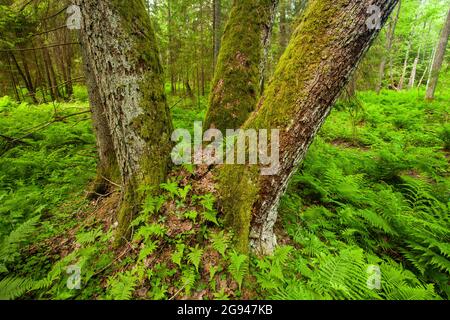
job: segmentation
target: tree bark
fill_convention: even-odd
[[[30,96],[32,97],[33,102],[37,104],[38,102],[35,95],[33,85],[31,81],[31,78],[28,71],[27,67],[23,68],[27,71],[25,72],[23,71],[18,62],[14,54],[12,52],[10,55],[13,62],[19,74],[23,80]]]
[[[114,147],[114,143],[113,139],[106,115],[107,109],[102,100],[95,77],[92,72],[93,68],[90,61],[86,56],[87,52],[82,48],[81,52],[82,52],[85,76],[88,90],[90,104],[93,129],[96,139],[97,149],[99,160],[97,166],[97,176],[94,182],[93,191],[96,194],[106,194],[111,186],[111,182],[121,183],[121,178]]]
[[[260,77],[259,94],[262,95],[264,91],[266,79],[267,75],[266,75],[270,51],[273,26],[275,22],[276,12],[278,4],[278,0],[276,1],[272,1],[271,7],[269,8],[269,12],[267,13],[268,19],[263,25],[262,41],[262,57],[260,63]]]
[[[361,1],[345,0],[323,0],[311,2],[302,18],[298,23],[290,43],[278,65],[273,79],[259,103],[258,110],[248,119],[243,128],[265,128],[280,129],[280,164],[278,174],[274,176],[260,176],[260,167],[251,165],[229,165],[221,167],[218,174],[218,187],[221,208],[225,214],[227,223],[235,230],[239,249],[247,251],[249,238],[252,249],[261,254],[271,253],[276,245],[276,238],[273,230],[277,217],[277,210],[280,199],[286,189],[289,180],[304,157],[314,137],[324,122],[341,90],[347,83],[358,63],[378,33],[377,29],[369,30],[366,24],[368,17],[367,10],[372,3],[381,9],[381,22],[383,26],[398,0],[365,0]]]
[[[168,41],[169,39],[168,48],[169,69],[170,75],[171,87],[171,91],[172,95],[175,95],[177,90],[176,85],[177,84],[175,72],[175,58],[174,47],[173,32],[174,34],[173,26],[172,7],[171,0],[167,0],[168,14]]]
[[[398,21],[401,8],[401,1],[399,1],[397,12],[396,16],[393,19],[390,24],[386,37],[386,53],[382,58],[379,69],[379,79],[376,91],[378,93],[380,92],[383,86],[383,81],[385,77],[385,72],[386,66],[388,59],[391,60],[393,42],[395,34],[396,26]]]
[[[213,0],[213,56],[214,54],[213,60],[214,68],[215,68],[220,50],[221,45],[222,29],[222,5],[221,0]]]
[[[118,215],[119,228],[116,240],[120,241],[129,234],[129,224],[135,214],[139,211],[144,195],[138,191],[143,184],[148,189],[158,190],[160,184],[165,181],[170,162],[172,124],[164,90],[164,76],[160,61],[154,32],[142,0],[119,1],[107,0],[99,2],[94,0],[76,0],[82,11],[81,43],[85,58],[89,61],[90,75],[95,79],[95,83],[91,81],[90,85],[96,85],[112,137],[117,160],[122,179],[123,193],[122,203]],[[94,101],[93,108],[100,107]],[[94,87],[90,92],[96,92]]]
[[[419,47],[416,58],[415,59],[413,64],[409,81],[408,85],[408,89],[412,89],[414,86],[416,78],[418,63],[419,63],[421,47]]]
[[[15,77],[12,66],[11,62],[11,58],[10,55],[7,55],[8,63],[9,70],[12,83],[12,84],[16,98],[16,101],[21,102],[21,99],[19,94]]]
[[[222,130],[239,128],[245,121],[256,106],[260,90],[262,65],[264,58],[263,50],[264,40],[267,35],[268,27],[273,19],[274,7],[279,0],[235,0],[233,5],[227,25],[225,29],[211,92],[209,107],[205,122],[205,128],[216,128]]]
[[[288,1],[291,2],[288,0],[280,0],[280,7],[279,11],[280,16],[279,21],[279,37],[278,42],[280,49],[280,56],[282,55],[288,44],[289,40],[289,31],[288,29],[289,27],[287,19],[287,9]]]
[[[407,49],[405,56],[402,73],[399,83],[398,88],[398,90],[402,90],[403,88],[406,76],[407,69],[409,58],[412,42],[411,38],[408,42]]]
[[[449,36],[450,32],[450,8],[447,14],[447,18],[445,24],[441,33],[440,40],[437,48],[435,57],[433,65],[431,71],[431,77],[428,88],[427,87],[426,98],[428,100],[434,100],[435,91],[437,86],[439,75],[440,70],[442,66],[447,46]]]

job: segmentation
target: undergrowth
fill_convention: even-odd
[[[86,110],[85,96],[80,88],[79,102],[33,106],[16,104],[6,97],[0,99],[0,201],[0,299],[7,299],[222,299],[449,299],[450,241],[448,159],[449,155],[448,96],[442,96],[432,103],[426,103],[416,91],[402,92],[360,93],[355,101],[339,102],[311,148],[305,161],[293,179],[281,205],[277,230],[280,245],[273,256],[262,258],[242,255],[233,250],[232,235],[225,231],[215,205],[215,196],[207,190],[200,194],[193,194],[199,188],[180,176],[195,176],[193,167],[180,168],[184,175],[175,174],[160,188],[165,191],[160,195],[147,197],[140,214],[133,220],[133,239],[117,250],[113,248],[115,222],[113,214],[120,197],[119,190],[113,190],[109,196],[92,201],[86,200],[85,191],[95,174],[95,144],[87,114],[66,117]],[[176,127],[193,129],[193,122],[204,119],[206,100],[171,98],[169,102]]]

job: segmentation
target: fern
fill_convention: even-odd
[[[146,242],[150,237],[154,237],[161,238],[166,234],[166,228],[163,226],[157,223],[141,227],[135,235],[133,240],[135,241],[139,241],[143,240]]]
[[[3,279],[0,282],[0,300],[12,300],[21,296],[26,292],[33,288],[34,281],[29,279],[20,278],[11,276]]]
[[[146,243],[143,249],[140,250],[138,261],[141,261],[145,259],[154,253],[158,247],[158,242],[156,241],[151,241],[147,243]]]
[[[137,284],[138,279],[136,275],[131,270],[124,273],[116,275],[116,276],[108,281],[109,291],[109,295],[110,299],[115,300],[128,300],[132,299],[133,293]]]
[[[364,260],[363,250],[354,248],[349,248],[341,251],[338,256],[322,256],[320,266],[317,272],[311,280],[311,285],[316,291],[322,295],[329,295],[334,299],[343,299],[358,300],[379,298],[378,295],[367,287],[367,277],[366,270],[367,266]]]
[[[217,251],[225,258],[226,254],[226,250],[228,249],[230,242],[229,238],[224,234],[224,230],[219,233],[215,233],[211,234],[211,240],[213,248]]]
[[[0,250],[0,270],[7,271],[6,264],[13,262],[19,255],[19,250],[21,245],[37,230],[36,226],[40,219],[40,215],[30,219],[20,225],[15,229],[7,236],[2,240]]]
[[[198,245],[194,248],[189,249],[192,251],[188,254],[188,259],[192,264],[195,268],[197,272],[199,272],[198,271],[202,256],[203,256],[203,249],[199,249]]]
[[[103,233],[101,229],[102,228],[97,228],[97,229],[87,232],[77,234],[76,237],[77,243],[81,245],[86,245],[94,243],[98,237],[99,238],[102,234]]]
[[[176,250],[172,255],[172,261],[181,268],[182,265],[181,262],[184,254],[185,246],[184,244],[179,244],[176,246]]]
[[[167,183],[164,183],[159,186],[164,190],[167,191],[172,199],[179,196],[179,192],[178,183],[176,182],[171,182]]]
[[[186,295],[189,295],[196,281],[196,271],[192,269],[187,269],[183,271],[181,277],[181,283],[183,288],[184,288]]]
[[[240,290],[242,289],[242,285],[244,278],[248,271],[248,265],[247,261],[248,257],[246,255],[240,254],[235,251],[230,255],[230,264],[228,268],[229,272],[234,280],[236,281],[238,285]]]
[[[211,222],[215,224],[217,226],[219,226],[219,223],[217,219],[217,212],[210,210],[202,212],[202,216],[205,221]]]

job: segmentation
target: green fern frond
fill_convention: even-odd
[[[34,282],[33,280],[15,277],[8,277],[0,280],[0,300],[12,300],[21,296],[28,291],[33,287]]]
[[[246,255],[240,254],[235,251],[230,255],[230,264],[228,268],[229,272],[233,278],[237,283],[239,287],[239,290],[241,290],[243,281],[246,274],[248,270],[248,266],[247,261],[248,257]]]

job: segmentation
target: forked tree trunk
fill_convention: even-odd
[[[341,90],[345,86],[360,60],[378,33],[376,28],[369,30],[366,23],[369,18],[367,12],[370,5],[377,5],[381,10],[381,22],[383,26],[398,0],[364,0],[360,1],[348,0],[323,0],[311,2],[295,30],[290,43],[280,61],[272,81],[260,101],[258,109],[245,123],[244,128],[258,128],[280,129],[280,162],[279,173],[274,176],[261,176],[258,166],[244,165],[223,166],[219,170],[218,190],[220,195],[220,204],[226,216],[226,220],[237,232],[239,248],[247,251],[249,237],[251,245],[256,252],[263,254],[272,252],[276,243],[273,227],[277,219],[277,210],[279,202],[286,189],[289,180],[304,157],[314,137],[324,122]]]
[[[443,62],[447,46],[449,36],[450,32],[450,8],[447,14],[447,18],[445,24],[441,33],[440,40],[437,48],[435,57],[433,65],[431,71],[431,76],[429,84],[427,89],[426,96],[426,100],[433,100],[438,81],[439,75]]]
[[[106,118],[109,126],[124,189],[122,204],[118,214],[119,231],[117,240],[128,234],[129,222],[140,208],[143,195],[137,191],[141,185],[156,189],[165,181],[169,166],[171,147],[170,139],[173,128],[164,91],[163,71],[161,66],[154,32],[142,0],[119,1],[111,0],[100,1],[92,0],[77,0],[82,16],[81,43],[85,58],[89,60],[90,74],[94,79],[88,84],[97,86],[101,104],[93,103],[93,109],[103,105]],[[102,110],[97,110],[93,113],[101,114]],[[95,92],[95,88],[91,88],[91,92]]]
[[[224,32],[211,92],[209,108],[206,118],[205,128],[216,128],[222,130],[239,128],[255,108],[259,94],[264,61],[264,40],[269,40],[268,33],[274,18],[276,4],[279,0],[234,0],[228,22]]]
[[[328,115],[334,102],[378,32],[376,28],[369,30],[366,23],[369,19],[368,9],[373,3],[381,9],[380,22],[383,26],[398,0],[321,0],[311,2],[303,18],[298,23],[291,41],[278,66],[273,79],[261,99],[257,109],[245,123],[244,129],[255,128],[280,129],[280,163],[278,173],[273,176],[260,176],[260,165],[228,165],[215,168],[219,205],[225,215],[228,225],[234,229],[240,250],[247,252],[249,241],[258,253],[271,253],[276,243],[273,227],[277,218],[277,207],[289,180],[304,157],[313,139]],[[116,1],[78,0],[83,16],[82,42],[86,57],[91,63],[91,72],[97,84],[100,97],[104,105],[125,189],[120,224],[122,230],[141,200],[135,188],[143,184],[153,188],[165,179],[170,149],[169,134],[172,129],[170,118],[162,87],[162,73],[159,63],[155,40],[148,18],[143,16],[143,2],[136,0],[121,5]],[[235,37],[243,44],[241,49],[230,53],[230,48],[236,47],[224,43],[219,58],[219,76],[237,70],[243,78],[253,80],[251,87],[256,89],[260,48],[252,50],[249,56],[245,55],[248,46],[260,46],[260,25],[244,22],[248,17],[262,12],[254,9],[263,2],[253,3],[254,7],[243,1],[236,1],[227,31],[224,39]],[[241,106],[236,99],[231,106],[221,101],[223,117],[229,115],[227,108]],[[248,94],[248,90],[243,91],[238,86],[234,94]],[[221,84],[217,77],[215,91],[221,91]],[[257,40],[258,45],[248,40]]]

